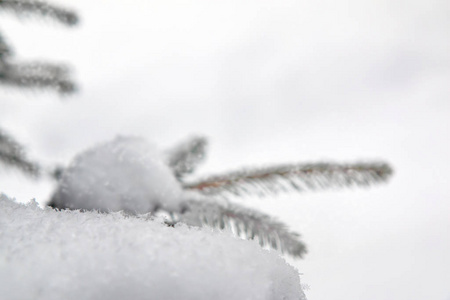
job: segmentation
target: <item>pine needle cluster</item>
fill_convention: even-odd
[[[31,161],[27,158],[23,147],[17,142],[9,135],[5,132],[0,129],[0,161],[5,165],[17,168],[29,175],[34,176],[38,176],[40,172],[40,166],[36,163]]]
[[[13,60],[13,51],[6,39],[0,32],[0,84],[4,84],[21,88],[43,88],[55,90],[61,94],[68,94],[74,92],[76,89],[74,82],[70,79],[70,75],[66,66],[56,63],[43,62],[39,61],[23,62],[17,62]],[[0,0],[0,12],[10,12],[22,18],[28,18],[38,17],[53,20],[61,24],[68,26],[72,26],[78,24],[78,16],[73,12],[41,1],[25,0]]]
[[[76,88],[74,83],[70,78],[70,73],[67,66],[61,64],[37,61],[23,62],[18,62],[14,60],[14,51],[0,30],[0,84],[22,88],[52,89],[62,94],[66,94],[74,92]],[[74,12],[41,1],[27,0],[0,0],[0,13],[6,12],[12,13],[23,19],[27,19],[37,17],[52,20],[67,26],[72,26],[78,24],[78,17]],[[0,128],[0,163],[5,166],[14,167],[21,170],[25,173],[34,176],[38,176],[40,168],[38,164],[30,161],[26,157],[24,149],[20,144]]]
[[[180,222],[198,226],[209,226],[221,229],[228,229],[236,235],[243,238],[256,240],[263,246],[279,250],[292,256],[301,258],[306,252],[306,247],[299,234],[289,230],[288,226],[266,214],[231,201],[232,198],[255,195],[259,197],[269,196],[287,192],[298,192],[334,188],[361,186],[366,186],[386,182],[392,174],[392,170],[388,164],[381,162],[344,164],[331,163],[289,164],[278,165],[262,168],[246,168],[242,170],[215,175],[192,181],[185,180],[187,176],[193,173],[206,156],[207,142],[205,138],[194,137],[167,152],[167,162],[185,190],[191,192],[193,200],[187,201],[185,209],[182,213],[176,214],[175,219]]]

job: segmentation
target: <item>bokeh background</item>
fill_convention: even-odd
[[[39,19],[18,19],[11,14],[0,13],[0,27],[16,51],[17,58],[70,62],[81,90],[74,96],[61,99],[51,92],[0,89],[0,125],[28,147],[30,157],[50,165],[59,164],[67,165],[75,154],[98,142],[108,140],[119,134],[145,136],[163,149],[193,134],[210,137],[209,157],[199,174],[235,169],[245,166],[292,162],[386,160],[395,168],[395,175],[388,184],[367,189],[330,191],[288,195],[263,199],[247,198],[237,201],[270,213],[301,233],[310,250],[304,260],[286,259],[298,268],[310,300],[356,299],[450,299],[450,143],[449,139],[450,95],[450,2],[437,0],[300,1],[282,0],[170,1],[150,0],[140,1],[61,0],[57,3],[77,9],[83,22],[73,30]],[[55,186],[51,180],[33,181],[16,172],[1,170],[0,191],[22,202],[35,198],[44,205]]]

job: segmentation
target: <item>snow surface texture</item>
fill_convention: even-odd
[[[159,219],[150,220],[147,216],[132,217],[117,213],[106,214],[65,210],[59,211],[48,208],[42,209],[34,201],[27,205],[17,203],[0,193],[0,294],[2,300],[55,299],[216,299],[305,299],[297,271],[274,252],[261,249],[257,243],[234,238],[226,234],[206,228],[191,228],[185,225],[168,227]]]
[[[98,145],[81,153],[64,172],[52,201],[55,207],[63,208],[97,210],[105,212],[121,210],[132,213],[147,213],[155,210],[158,206],[171,211],[177,211],[181,210],[182,188],[156,148],[143,139],[136,137],[118,137],[112,141]]]

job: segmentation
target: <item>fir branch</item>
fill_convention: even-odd
[[[207,140],[202,137],[193,137],[167,151],[166,154],[168,164],[172,169],[175,175],[179,179],[188,174],[192,173],[199,164],[205,159],[206,153]]]
[[[8,46],[0,31],[0,63],[4,63],[5,59],[11,55],[12,53],[12,51],[9,45]]]
[[[19,169],[30,175],[34,176],[38,176],[40,172],[40,168],[38,164],[30,161],[26,158],[24,148],[12,138],[0,129],[0,162],[5,164]]]
[[[314,190],[350,186],[367,186],[378,183],[387,181],[392,173],[390,166],[384,163],[367,163],[345,164],[317,163],[315,164],[283,165],[264,168],[240,171],[212,177],[192,183],[188,183],[184,184],[184,188],[191,190],[195,190],[208,195],[213,195],[230,193],[236,195],[256,195],[261,196],[277,194],[281,192]]]
[[[264,247],[270,247],[281,252],[290,254],[291,256],[301,258],[306,252],[306,246],[300,239],[300,235],[288,230],[286,225],[274,219],[267,215],[254,210],[230,203],[222,204],[215,202],[207,201],[191,200],[187,202],[187,211],[179,216],[179,220],[189,225],[200,226],[205,225],[221,229],[228,229],[241,238],[252,239],[256,240]]]
[[[38,62],[30,62],[32,63],[12,64],[0,64],[0,83],[21,87],[40,88],[50,88],[55,89],[62,94],[68,94],[74,92],[76,88],[73,82],[68,79],[68,69],[64,66],[53,64]]]
[[[69,10],[48,4],[46,2],[30,0],[29,1],[23,0],[0,0],[0,9],[8,10],[20,16],[38,15],[43,17],[47,17],[69,26],[75,25],[78,23],[78,19],[77,15],[73,12]]]

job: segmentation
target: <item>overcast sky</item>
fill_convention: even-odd
[[[0,14],[0,27],[21,59],[42,59],[70,62],[81,91],[73,97],[60,99],[52,93],[27,92],[10,89],[0,89],[0,126],[26,145],[32,157],[50,164],[67,164],[76,153],[98,142],[108,140],[119,134],[141,135],[158,144],[162,149],[192,134],[201,134],[210,138],[210,154],[201,174],[253,165],[290,162],[385,160],[394,166],[395,174],[389,184],[361,190],[330,191],[263,199],[235,199],[273,214],[301,233],[310,253],[301,261],[289,260],[302,272],[302,281],[310,286],[307,295],[310,300],[345,299],[450,300],[450,161],[449,121],[450,115],[450,3],[444,0],[292,1],[279,0],[173,1],[64,0],[60,2],[76,9],[83,20],[79,27],[67,29],[55,23],[36,20],[18,20],[10,15]],[[53,190],[51,181],[31,182],[17,173],[0,173],[0,191],[23,202],[33,198],[44,204]]]

